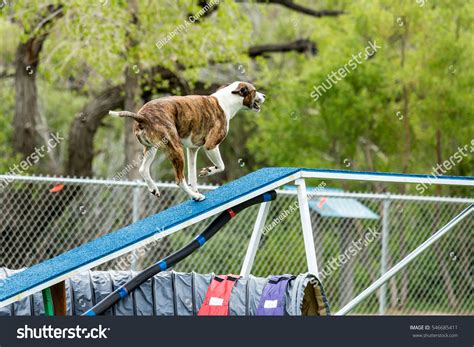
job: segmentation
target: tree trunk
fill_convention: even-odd
[[[109,110],[116,108],[123,108],[124,104],[124,97],[122,94],[123,86],[116,86],[105,91],[97,97],[84,106],[83,110],[75,117],[71,125],[69,136],[68,159],[66,169],[66,174],[71,176],[88,177],[93,176],[92,166],[94,154],[94,136],[104,117],[108,114]]]
[[[45,41],[49,34],[48,29],[55,21],[63,15],[62,5],[47,5],[47,10],[43,17],[38,17],[38,23],[29,23],[33,29],[30,33],[31,35],[26,42],[20,42],[17,48],[15,62],[15,111],[13,123],[15,135],[13,141],[13,147],[15,151],[20,153],[25,157],[29,156],[42,141],[37,127],[39,119],[38,90],[37,92],[36,77],[37,71],[39,64],[39,56]]]
[[[143,148],[137,140],[133,132],[133,129],[135,121],[130,118],[126,118],[124,123],[124,149],[125,157],[124,168],[131,164],[132,169],[127,172],[127,177],[132,180],[141,178],[138,171],[140,157]],[[126,111],[137,112],[140,106],[140,86],[138,65],[135,65],[132,69],[129,64],[125,70],[125,98],[124,107]],[[138,44],[137,40],[133,37],[133,33],[128,30],[127,35],[128,39],[127,56],[132,57],[132,61],[138,64],[138,58],[136,52],[136,48]],[[139,23],[137,15],[138,11],[138,4],[136,0],[128,0],[131,17],[130,28],[137,27]]]
[[[15,135],[13,139],[13,145],[14,149],[25,157],[34,152],[41,140],[36,129],[39,113],[37,97],[38,98],[36,79],[36,72],[39,62],[39,55],[44,40],[41,38],[31,38],[25,43],[20,43],[17,49],[16,55],[15,88],[16,93],[15,98],[15,113],[13,123]]]
[[[135,121],[130,118],[125,118],[124,132],[125,160],[124,167],[126,167],[130,164],[139,162],[143,146],[141,146],[134,135],[133,128]],[[131,69],[127,66],[125,73],[126,77],[125,82],[125,92],[124,109],[133,112],[137,112],[140,106],[139,103],[140,88],[138,75]],[[139,165],[132,165],[132,169],[127,173],[128,179],[134,180],[141,178],[138,171]]]

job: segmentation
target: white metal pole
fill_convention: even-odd
[[[471,205],[455,217],[449,222],[430,237],[413,251],[382,276],[334,315],[345,315],[366,298],[397,273],[405,267],[414,259],[445,234],[461,221],[474,211],[474,205]]]
[[[389,218],[390,202],[391,204],[390,198],[388,193],[387,198],[383,202],[382,239],[381,237],[381,277],[387,272],[388,265],[389,237],[389,224],[390,220]],[[384,315],[386,309],[387,285],[383,284],[380,289],[379,308],[379,314]]]
[[[304,240],[305,249],[308,268],[309,272],[318,276],[319,274],[316,255],[312,228],[308,202],[307,193],[306,187],[304,178],[295,180],[295,184],[297,187],[297,191],[299,207],[301,221]]]
[[[139,186],[135,186],[133,189],[133,207],[132,216],[133,222],[135,222],[139,220],[140,211],[139,210],[139,202],[140,192],[140,188]]]
[[[347,180],[369,181],[376,182],[412,183],[417,183],[430,185],[434,184],[453,185],[459,185],[474,186],[474,178],[469,176],[446,176],[407,174],[392,173],[370,172],[340,171],[342,170],[330,170],[302,169],[301,172],[302,178],[312,178],[338,180],[338,179]]]
[[[139,214],[140,216],[139,209],[139,204],[140,190],[139,181],[137,181],[137,185],[133,188],[132,209],[132,219],[134,223],[139,220]],[[138,260],[135,256],[134,259],[130,265],[130,270],[135,271],[137,266],[137,260]]]
[[[242,277],[248,277],[251,271],[255,258],[256,254],[265,225],[266,221],[271,205],[271,201],[269,201],[261,204],[258,213],[249,244],[240,273]]]

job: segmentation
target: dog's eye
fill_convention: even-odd
[[[232,90],[232,94],[238,94],[244,97],[248,95],[249,93],[248,87],[246,86],[242,86],[244,87],[239,88],[241,89],[237,89],[233,91]]]

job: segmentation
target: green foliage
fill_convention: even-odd
[[[256,118],[259,136],[252,137],[249,144],[252,153],[260,160],[272,165],[280,165],[388,171],[430,172],[438,160],[436,152],[436,133],[441,132],[442,160],[448,159],[461,146],[468,144],[474,137],[472,81],[474,77],[470,66],[473,54],[471,27],[473,8],[464,2],[429,3],[421,7],[415,2],[388,2],[356,1],[345,10],[349,13],[338,18],[324,18],[310,37],[318,43],[319,53],[313,58],[290,57],[290,61],[299,63],[287,69],[265,69],[268,100],[261,117]],[[382,46],[373,57],[364,61],[315,101],[310,97],[314,87],[326,81],[328,74],[344,66],[354,54],[364,51],[370,40]],[[448,174],[471,175],[474,168],[472,155],[468,156]],[[283,64],[275,59],[274,66]],[[306,22],[297,24],[307,28]]]
[[[9,4],[0,14],[0,33],[3,38],[0,54],[1,69],[13,72],[16,44],[46,30],[50,33],[44,45],[37,77],[40,82],[41,105],[51,130],[66,133],[74,115],[89,98],[112,85],[124,83],[124,70],[131,66],[142,80],[151,78],[157,82],[144,88],[151,90],[169,82],[148,74],[152,67],[161,66],[175,72],[192,84],[198,80],[208,83],[248,79],[268,95],[261,114],[242,113],[234,123],[240,135],[231,133],[227,142],[236,148],[224,148],[226,155],[243,156],[247,166],[240,173],[263,165],[286,166],[303,166],[363,170],[429,172],[438,161],[447,159],[461,146],[469,144],[474,134],[473,115],[471,26],[474,8],[462,0],[450,1],[321,1],[317,6],[311,1],[299,1],[308,7],[342,9],[346,13],[338,17],[315,18],[269,4],[241,4],[230,1],[221,2],[213,14],[192,24],[188,16],[199,12],[198,1],[165,1],[137,0],[137,21],[133,22],[131,1],[115,0],[85,2],[77,0],[62,2],[62,16],[54,24],[38,30],[38,20],[47,13],[48,5],[59,5],[59,1],[34,0],[26,8],[18,3]],[[317,56],[298,53],[273,54],[250,60],[246,52],[251,45],[292,41],[306,37],[317,43]],[[122,146],[123,136],[121,126],[107,122],[108,129],[102,129],[96,139],[96,150],[101,162],[96,165],[97,175],[111,175],[106,161]],[[328,74],[341,68],[356,54],[363,52],[369,41],[381,46],[375,55],[359,64],[315,101],[311,96],[314,88],[327,81]],[[5,97],[1,130],[3,160],[13,160],[8,143],[11,138],[11,122],[13,115],[12,84],[1,85],[1,92]],[[449,174],[473,175],[474,161],[470,153]]]

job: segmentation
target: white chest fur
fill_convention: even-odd
[[[223,110],[226,116],[227,122],[227,129],[229,129],[229,125],[230,119],[232,119],[239,110],[243,108],[243,98],[231,92],[236,89],[240,82],[235,82],[215,92],[212,96],[216,97],[218,101],[220,106]]]

